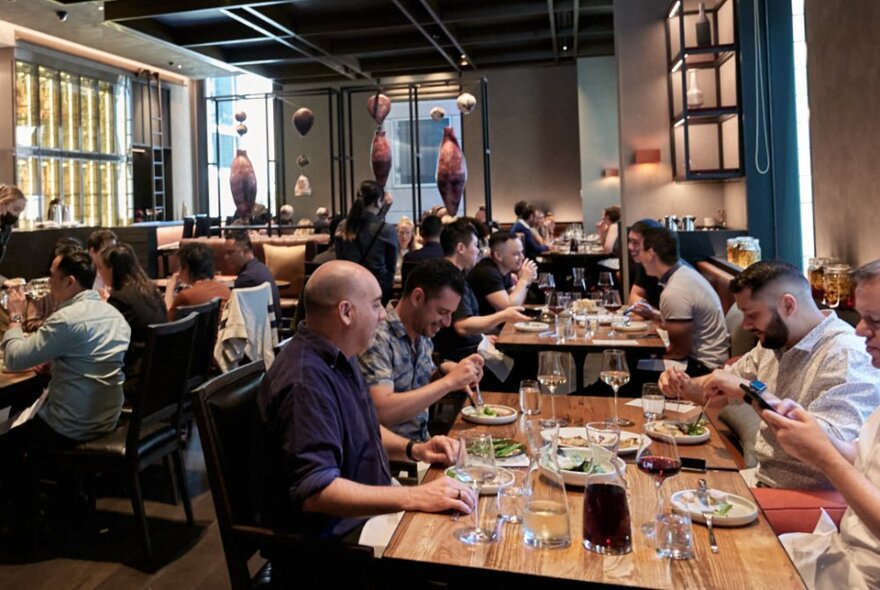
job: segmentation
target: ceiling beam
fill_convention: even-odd
[[[578,47],[580,4],[579,0],[573,0],[574,4],[573,9],[573,23],[572,27],[573,31],[573,55],[576,56],[578,55]]]
[[[546,5],[549,17],[550,29],[554,59],[558,62],[558,44],[556,26],[556,17],[554,9],[554,0],[546,0]]]
[[[428,1],[429,0],[420,0],[421,4],[431,17],[433,20],[451,42],[463,59],[467,57],[472,68],[477,68],[477,64],[473,60],[467,53],[458,40],[448,28]]]
[[[449,57],[448,53],[439,45],[433,37],[403,5],[400,0],[391,0],[404,15],[414,25],[430,44],[434,46],[435,48],[457,73],[461,71],[457,63]]]
[[[189,12],[205,10],[228,10],[253,6],[268,6],[276,4],[288,4],[290,0],[185,0],[113,0],[104,3],[104,17],[106,21],[112,21],[116,22],[128,20],[173,15]]]

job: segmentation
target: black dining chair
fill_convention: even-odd
[[[259,524],[257,515],[259,509],[258,486],[254,485],[253,460],[257,443],[257,396],[265,371],[263,361],[255,361],[219,376],[201,386],[191,394],[205,458],[206,468],[232,588],[236,590],[251,589],[254,585],[248,566],[248,560],[260,549],[290,557],[288,571],[297,572],[298,579],[272,580],[272,587],[312,587],[311,581],[320,580],[329,587],[334,587],[333,580],[345,579],[347,588],[368,587],[378,567],[371,548],[275,531]],[[264,581],[272,566],[266,566],[253,577],[258,581]]]
[[[172,322],[148,326],[145,352],[143,357],[141,375],[136,394],[131,400],[132,412],[113,432],[94,440],[82,443],[68,450],[53,452],[43,457],[49,464],[61,470],[76,470],[82,473],[93,474],[108,471],[122,472],[127,476],[133,511],[140,527],[144,548],[148,557],[152,557],[152,546],[144,507],[140,476],[142,470],[161,459],[171,456],[174,466],[173,484],[183,503],[187,522],[191,526],[194,521],[183,462],[181,436],[181,415],[189,377],[190,359],[196,335],[197,314],[193,313],[185,318]]]
[[[209,379],[212,372],[213,353],[217,337],[222,299],[216,297],[202,304],[187,306],[182,306],[175,309],[177,319],[185,317],[192,313],[196,313],[198,317],[196,325],[195,343],[193,349],[193,357],[191,361],[187,386],[187,391],[191,391]],[[185,406],[190,406],[188,397]]]

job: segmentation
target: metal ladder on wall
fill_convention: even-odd
[[[145,127],[148,131],[147,138],[151,155],[152,168],[153,212],[151,218],[156,221],[165,221],[166,197],[165,176],[163,115],[163,105],[159,73],[146,70],[140,70],[139,75],[146,78],[147,94],[146,98],[148,123]]]

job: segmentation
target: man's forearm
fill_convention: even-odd
[[[394,392],[392,386],[371,387],[371,392],[381,424],[394,425],[409,419],[415,416],[443,396],[452,391],[446,379],[441,378],[415,390],[404,392]]]
[[[409,440],[393,432],[381,424],[380,429],[382,444],[386,451],[390,460],[403,461],[409,460],[405,451]]]
[[[523,305],[527,295],[530,282],[520,279],[509,293],[510,305],[518,306]]]
[[[461,336],[470,336],[482,334],[504,322],[504,312],[497,312],[486,316],[473,316],[454,322],[454,330]]]
[[[408,488],[403,486],[375,486],[360,484],[350,480],[339,477],[326,487],[308,498],[304,501],[302,507],[305,512],[316,512],[338,517],[365,517],[394,512],[407,509]]]
[[[848,458],[842,455],[837,455],[818,462],[817,467],[829,479],[873,535],[880,536],[880,489],[855,468]]]

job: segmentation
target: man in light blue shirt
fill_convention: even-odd
[[[21,449],[35,450],[70,446],[112,432],[116,426],[123,403],[123,360],[130,341],[130,328],[123,316],[91,289],[96,273],[94,264],[86,250],[75,250],[58,255],[53,261],[50,273],[50,290],[59,307],[36,333],[26,338],[20,326],[25,308],[24,294],[11,293],[8,305],[11,322],[1,344],[6,366],[12,370],[21,370],[51,361],[51,378],[46,399],[36,418],[1,438],[12,436],[22,444]]]

